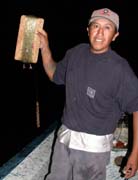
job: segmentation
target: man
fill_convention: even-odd
[[[117,123],[121,116],[122,112],[132,113],[133,115],[134,138],[132,151],[129,158],[125,169],[126,173],[125,177],[128,178],[134,176],[137,168],[138,140],[138,80],[134,73],[125,59],[112,50],[110,44],[119,36],[119,18],[118,14],[107,8],[103,8],[93,12],[89,21],[87,30],[89,38],[89,44],[82,43],[67,51],[63,60],[56,63],[53,59],[49,46],[47,33],[43,30],[39,32],[41,53],[44,68],[50,80],[58,84],[64,84],[66,88],[66,100],[62,120],[62,125],[59,130],[52,160],[51,171],[47,177],[47,180],[106,180],[106,166],[109,162],[112,145],[113,133],[116,127]]]

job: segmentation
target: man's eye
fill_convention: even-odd
[[[112,28],[109,26],[105,26],[105,29],[110,30]]]
[[[98,24],[94,24],[93,26],[94,28],[98,28],[99,27]]]

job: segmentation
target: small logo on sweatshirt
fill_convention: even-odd
[[[87,87],[87,94],[90,98],[94,98],[95,96],[96,90],[90,87]]]

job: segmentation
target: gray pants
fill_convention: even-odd
[[[56,143],[54,149],[52,160],[52,162],[50,172],[46,178],[46,180],[106,180],[106,166],[109,162],[110,156],[110,152],[100,153],[96,153],[86,152],[78,150],[71,149],[66,146],[58,141],[58,139],[57,138]]]

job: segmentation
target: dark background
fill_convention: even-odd
[[[27,68],[23,70],[23,63],[14,60],[14,56],[19,24],[21,15],[33,15],[44,18],[45,22],[44,25],[44,29],[48,32],[50,45],[54,57],[56,61],[60,61],[64,55],[67,49],[81,42],[88,42],[86,27],[92,11],[95,9],[106,7],[110,8],[120,14],[120,35],[112,45],[113,48],[121,55],[126,58],[132,67],[136,74],[138,65],[137,60],[137,47],[136,43],[137,33],[136,23],[137,11],[134,4],[125,0],[82,0],[78,1],[72,0],[68,1],[66,0],[62,1],[50,0],[15,0],[11,1],[6,1],[1,4],[0,21],[0,100],[1,104],[0,113],[1,116],[0,121],[0,166],[18,152],[29,142],[35,137],[40,134],[51,125],[55,121],[60,121],[61,116],[64,103],[64,87],[60,86],[57,86],[49,81],[45,73],[41,61],[40,53],[37,64],[32,64],[32,69]],[[41,124],[40,128],[37,128],[36,123],[36,100],[39,100],[40,120]]]

